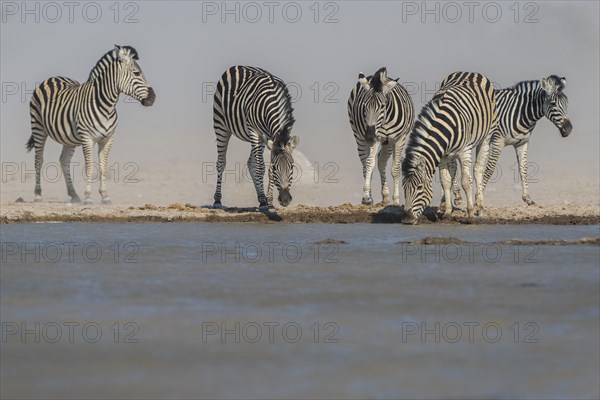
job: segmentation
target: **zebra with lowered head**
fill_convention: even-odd
[[[491,127],[496,123],[495,106],[495,96],[492,83],[481,73],[457,72],[448,76],[434,96],[422,109],[410,134],[402,167],[405,198],[405,215],[402,222],[415,224],[432,199],[432,182],[435,171],[439,165],[442,185],[446,199],[450,199],[452,184],[450,165],[457,157],[461,164],[462,186],[467,198],[467,208],[469,217],[473,217],[475,209],[472,198],[471,150],[478,146],[478,155],[475,167],[475,174],[478,197],[482,192],[482,176],[487,150],[483,145]],[[452,208],[448,200],[444,210],[444,217],[450,216]]]
[[[290,135],[294,122],[290,94],[284,82],[270,73],[260,68],[244,66],[234,66],[225,71],[218,83],[214,98],[213,118],[217,144],[217,183],[214,198],[214,207],[221,207],[221,195],[222,177],[226,163],[226,153],[231,135],[251,144],[251,151],[247,164],[255,186],[260,208],[265,209],[273,206],[273,189],[277,186],[279,204],[285,207],[289,205],[292,199],[290,191],[292,185],[294,164],[292,152],[299,143],[299,137]],[[263,156],[265,144],[271,151],[271,162],[268,172],[269,181],[267,195],[265,196],[263,182],[265,167]]]
[[[86,176],[85,203],[91,204],[91,189],[93,166],[93,146],[98,143],[100,183],[100,193],[103,204],[110,204],[105,185],[105,173],[108,157],[117,123],[116,106],[121,93],[131,96],[145,106],[151,106],[155,100],[155,93],[146,80],[137,62],[139,53],[132,47],[115,45],[114,49],[106,53],[96,64],[90,73],[88,80],[81,84],[71,79],[63,77],[53,77],[41,83],[34,92],[30,104],[31,126],[32,134],[26,146],[29,151],[35,148],[35,159],[36,181],[34,202],[42,201],[41,174],[44,147],[48,136],[63,146],[60,161],[71,203],[81,201],[75,190],[70,173],[70,164],[76,147],[82,146],[84,155]]]
[[[493,174],[500,154],[503,148],[510,145],[515,148],[522,184],[522,199],[529,205],[534,204],[528,192],[527,167],[527,150],[529,140],[537,122],[545,116],[549,120],[557,127],[562,137],[566,137],[572,132],[572,125],[567,113],[568,99],[563,91],[566,85],[566,78],[554,75],[538,80],[520,82],[509,88],[496,90],[498,121],[489,138],[489,159],[485,170],[483,183],[485,188]]]
[[[360,72],[358,81],[351,93],[348,102],[348,112],[350,123],[357,144],[359,156],[363,166],[363,176],[364,180],[362,204],[369,205],[373,203],[371,192],[371,179],[375,164],[376,157],[381,180],[381,191],[384,204],[388,202],[389,192],[386,176],[386,169],[388,160],[393,153],[392,170],[392,175],[394,182],[394,190],[392,198],[394,204],[400,204],[400,175],[402,153],[407,136],[414,122],[414,110],[410,96],[404,88],[394,80],[388,78],[386,68],[380,68],[374,75],[366,77]]]

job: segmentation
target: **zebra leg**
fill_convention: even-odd
[[[378,168],[380,175],[381,181],[381,185],[382,203],[387,204],[389,200],[389,190],[387,182],[386,169],[388,161],[392,153],[393,149],[391,144],[381,146],[378,158]]]
[[[457,166],[457,162],[456,157],[451,164],[449,162],[449,169],[452,179],[452,191],[454,196],[454,200],[453,202],[454,206],[458,208],[462,206],[462,198],[461,189],[457,179],[456,178]]]
[[[83,149],[85,166],[86,178],[86,186],[85,193],[84,204],[88,205],[93,203],[91,199],[92,174],[93,172],[93,145],[94,143],[90,140],[83,143]]]
[[[439,165],[439,169],[441,185],[443,190],[443,201],[440,205],[439,211],[443,213],[443,218],[447,218],[451,217],[452,209],[451,201],[449,201],[451,198],[451,194],[453,178],[449,167],[451,163],[452,164],[456,165],[456,159],[450,159],[450,160],[443,158]]]
[[[369,151],[368,156],[365,161],[363,168],[364,172],[364,180],[362,204],[365,205],[372,205],[373,203],[371,195],[371,181],[376,157],[379,151],[380,147],[380,142],[376,140],[374,144],[370,147]]]
[[[478,213],[482,213],[484,208],[484,201],[483,190],[484,192],[483,177],[484,171],[488,160],[490,144],[487,137],[478,147],[476,153],[476,160],[474,168],[474,172],[476,188],[476,192],[475,203]]]
[[[495,170],[500,154],[503,149],[505,145],[504,140],[500,133],[492,134],[489,144],[488,158],[483,177],[483,189],[485,189]]]
[[[67,192],[71,199],[71,203],[81,203],[81,200],[77,194],[75,190],[70,172],[70,167],[71,161],[75,151],[75,147],[73,146],[64,145],[60,157],[60,162],[65,180],[67,188]]]
[[[41,171],[43,164],[43,155],[45,144],[47,137],[46,133],[42,130],[42,134],[33,136],[36,137],[40,140],[35,142],[35,162],[36,180],[34,202],[40,202],[44,199],[42,198],[41,179]]]
[[[396,141],[394,148],[392,166],[391,174],[393,179],[394,185],[394,190],[392,200],[392,205],[400,205],[400,198],[401,176],[402,152],[403,152],[406,136],[404,136]]]
[[[252,143],[251,153],[247,164],[254,183],[259,203],[259,208],[261,209],[268,208],[267,200],[264,191],[263,181],[265,170],[264,160],[263,156],[264,152],[264,145],[261,143]]]
[[[469,218],[473,217],[475,209],[473,203],[472,189],[471,154],[471,149],[467,149],[458,155],[461,166],[461,179],[462,187],[465,192],[467,203],[467,210]]]
[[[531,200],[530,196],[528,192],[527,163],[527,153],[528,141],[519,146],[515,146],[516,153],[519,165],[519,169],[522,182],[522,197],[523,201],[530,205],[536,204]]]
[[[111,204],[111,201],[107,194],[105,182],[106,174],[105,175],[108,158],[108,155],[113,142],[113,136],[111,136],[98,143],[99,169],[100,181],[100,185],[99,192],[102,198],[102,204]]]
[[[221,188],[222,186],[222,176],[225,169],[226,163],[226,155],[229,141],[231,137],[231,133],[222,129],[220,129],[215,126],[215,131],[217,138],[217,148],[218,156],[216,165],[217,173],[217,179],[216,190],[214,196],[214,202],[213,207],[217,208],[221,208],[222,206],[221,200],[222,196]]]
[[[267,199],[267,203],[268,207],[273,208],[273,199],[274,185],[273,170],[273,166],[271,165],[268,170],[268,184]]]
[[[462,200],[460,196],[460,189],[454,186],[457,185],[456,179],[457,161],[456,157],[452,157],[447,159],[446,163],[446,167],[450,176],[449,178],[447,177],[445,178],[451,180],[452,186],[451,190],[454,194],[456,201],[456,194],[458,191],[458,197]],[[444,191],[442,191],[442,195],[440,203],[439,210],[445,210],[447,206],[447,197]],[[440,179],[443,189],[442,175],[440,170]]]

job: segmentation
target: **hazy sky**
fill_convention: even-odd
[[[391,77],[398,77],[411,93],[417,113],[446,75],[458,69],[486,73],[498,86],[505,87],[519,81],[555,74],[568,77],[566,92],[570,100],[569,111],[575,130],[566,140],[546,119],[539,124],[530,143],[529,159],[548,171],[591,174],[598,186],[599,150],[599,53],[599,2],[581,2],[466,2],[337,1],[333,2],[209,2],[193,1],[78,2],[74,4],[3,1],[1,31],[1,78],[2,84],[1,161],[24,161],[33,164],[33,154],[26,154],[24,145],[30,134],[28,103],[31,95],[23,92],[49,76],[62,75],[84,82],[96,61],[116,43],[135,46],[141,56],[139,62],[158,96],[152,109],[123,101],[119,108],[120,121],[110,159],[150,162],[155,158],[196,162],[216,160],[216,149],[212,127],[212,85],[226,68],[236,64],[261,66],[289,83],[295,102],[295,133],[301,137],[300,149],[311,162],[337,162],[342,172],[362,174],[346,111],[346,101],[360,71],[370,74],[385,65]],[[234,138],[232,157],[245,162],[249,149]],[[46,160],[56,160],[61,149],[53,142],[47,149]],[[514,162],[512,149],[503,158]],[[79,150],[75,159],[83,159]]]

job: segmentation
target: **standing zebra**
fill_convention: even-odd
[[[405,214],[403,222],[415,224],[432,198],[432,181],[435,170],[439,165],[441,180],[445,198],[450,199],[452,181],[450,165],[456,157],[460,161],[462,173],[462,186],[467,198],[467,208],[469,216],[473,216],[475,209],[472,198],[471,150],[478,146],[478,155],[475,167],[475,174],[478,198],[482,193],[482,175],[487,151],[485,138],[495,122],[495,96],[492,83],[483,75],[478,73],[456,72],[447,77],[430,102],[424,106],[410,135],[402,167],[405,198]],[[444,208],[444,217],[450,216],[452,209],[449,200]]]
[[[117,122],[116,106],[121,92],[138,100],[145,106],[151,106],[155,100],[154,90],[150,87],[137,63],[138,53],[133,47],[115,45],[114,49],[105,54],[97,63],[92,70],[87,81],[82,84],[66,77],[53,77],[41,83],[34,92],[30,104],[31,124],[32,134],[26,146],[29,151],[35,147],[35,159],[36,181],[34,202],[42,201],[41,180],[41,172],[45,142],[48,136],[63,146],[60,161],[71,202],[81,202],[75,190],[70,173],[70,163],[76,147],[82,145],[84,154],[86,175],[85,204],[91,204],[91,188],[93,165],[93,145],[98,143],[100,182],[100,193],[103,204],[110,204],[105,185],[105,173],[109,151],[111,147]]]
[[[226,163],[226,153],[231,135],[251,144],[251,151],[247,164],[254,183],[261,210],[273,206],[273,187],[276,186],[279,192],[278,201],[284,207],[288,206],[292,199],[290,192],[293,176],[293,161],[292,152],[299,142],[298,136],[290,136],[294,121],[290,95],[283,81],[263,69],[244,66],[233,66],[224,72],[218,84],[214,97],[214,128],[217,139],[217,183],[214,198],[214,207],[221,207],[221,194],[222,176]],[[265,167],[263,156],[265,143],[271,151],[271,164],[268,171],[269,181],[267,196],[265,196],[263,182]]]
[[[386,68],[381,68],[372,76],[366,77],[360,72],[358,81],[351,93],[348,102],[348,113],[350,122],[358,148],[359,157],[363,166],[363,174],[364,182],[362,204],[369,205],[373,203],[371,195],[371,179],[377,155],[382,187],[381,191],[384,203],[388,202],[389,192],[386,176],[386,165],[393,152],[392,173],[394,184],[394,190],[392,199],[394,204],[400,204],[400,178],[401,158],[407,136],[414,122],[414,111],[412,101],[406,90],[394,80],[388,78]]]
[[[553,75],[538,81],[526,81],[520,82],[509,88],[496,90],[498,121],[489,138],[490,143],[489,158],[484,175],[484,188],[493,174],[497,161],[502,150],[505,146],[512,145],[515,149],[518,161],[522,185],[522,199],[529,205],[535,204],[531,199],[528,192],[527,171],[527,153],[528,143],[536,123],[545,116],[549,120],[558,128],[562,137],[566,137],[572,132],[572,125],[567,114],[568,99],[563,90],[566,84],[566,78]]]

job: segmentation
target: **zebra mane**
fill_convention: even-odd
[[[106,53],[100,58],[92,69],[89,76],[88,80],[94,80],[99,76],[106,70],[107,66],[117,60],[115,49],[112,49]],[[138,60],[139,58],[137,50],[131,46],[126,45],[119,48],[123,49],[133,60]]]
[[[430,117],[434,114],[432,110],[434,104],[440,101],[445,96],[445,90],[440,90],[424,105],[416,119],[411,132],[409,135],[407,145],[406,143],[405,157],[402,164],[402,172],[404,177],[412,170],[418,169],[418,162],[421,157],[416,150],[420,146],[421,138],[428,136],[427,129],[425,121],[429,121]],[[429,162],[425,164],[429,167]]]
[[[540,80],[526,80],[518,82],[511,86],[505,89],[499,89],[502,90],[507,90],[522,91],[526,90],[531,86],[536,86],[541,87],[541,83]],[[563,79],[556,75],[550,75],[547,79],[552,82],[557,89],[557,91],[562,92],[565,87]]]
[[[285,121],[282,126],[280,131],[275,133],[274,142],[283,147],[287,145],[289,140],[291,136],[291,131],[295,120],[293,116],[293,110],[291,96],[287,87],[282,81],[274,77],[274,81],[277,85],[282,91],[284,100],[284,107]]]

